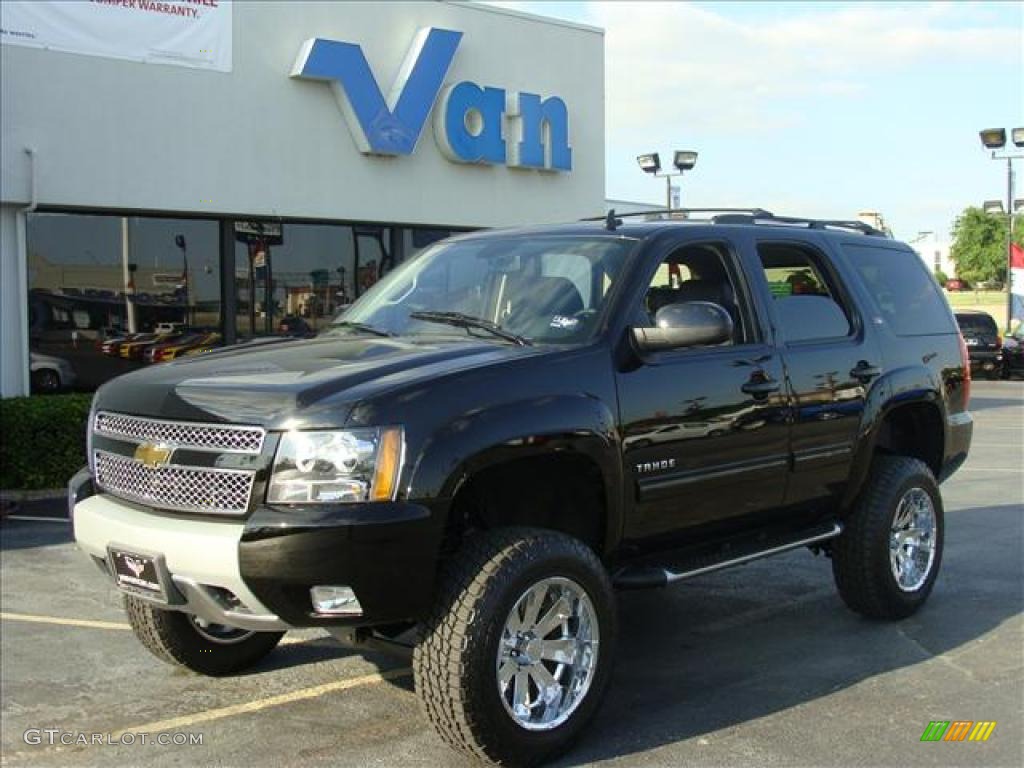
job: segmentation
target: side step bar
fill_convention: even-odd
[[[670,566],[627,566],[612,575],[614,587],[621,589],[638,589],[662,587],[672,583],[806,546],[811,546],[838,537],[843,531],[843,524],[836,522],[798,533],[795,538],[785,539],[775,538],[763,543],[761,547],[738,552],[734,551],[718,554],[692,556]]]

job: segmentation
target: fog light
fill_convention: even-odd
[[[319,614],[357,616],[362,615],[362,608],[352,589],[346,586],[313,586],[310,591],[314,611]]]

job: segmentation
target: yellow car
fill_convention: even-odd
[[[181,335],[180,331],[161,334],[154,334],[148,337],[124,342],[118,347],[119,357],[126,359],[142,359],[145,349],[154,345],[171,340]]]
[[[211,333],[205,340],[197,344],[188,347],[182,350],[181,354],[188,356],[197,356],[211,351],[221,345],[221,335],[218,333]]]
[[[147,348],[144,354],[144,359],[149,363],[165,362],[181,356],[186,352],[200,345],[209,343],[211,338],[219,338],[219,334],[211,332],[189,332],[171,340]]]

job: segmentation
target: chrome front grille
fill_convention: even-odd
[[[254,471],[182,466],[172,464],[151,468],[132,458],[96,449],[93,453],[95,482],[101,489],[122,498],[162,509],[209,514],[241,515],[247,511],[255,476]]]
[[[98,412],[94,417],[93,429],[96,434],[138,443],[145,442],[159,443],[170,447],[233,453],[257,454],[261,452],[266,431],[260,427],[170,421],[105,412]]]

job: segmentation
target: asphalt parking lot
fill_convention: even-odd
[[[801,551],[690,581],[669,590],[621,594],[621,644],[613,686],[592,728],[559,765],[730,766],[1023,765],[1024,756],[1024,383],[975,381],[972,402],[976,423],[973,451],[965,467],[943,487],[947,518],[944,566],[931,600],[919,614],[899,624],[875,623],[848,612],[834,592],[828,560]],[[166,666],[147,653],[128,630],[117,593],[73,546],[66,523],[8,518],[0,528],[2,591],[0,626],[3,765],[62,765],[393,766],[467,765],[440,742],[420,714],[404,662],[345,650],[317,632],[293,633],[259,668],[236,678],[208,679]],[[988,742],[921,743],[921,734],[931,720],[996,721]],[[146,742],[63,746],[23,735],[29,729],[55,729],[74,734],[148,734]],[[157,733],[202,735],[202,744],[154,744]]]

